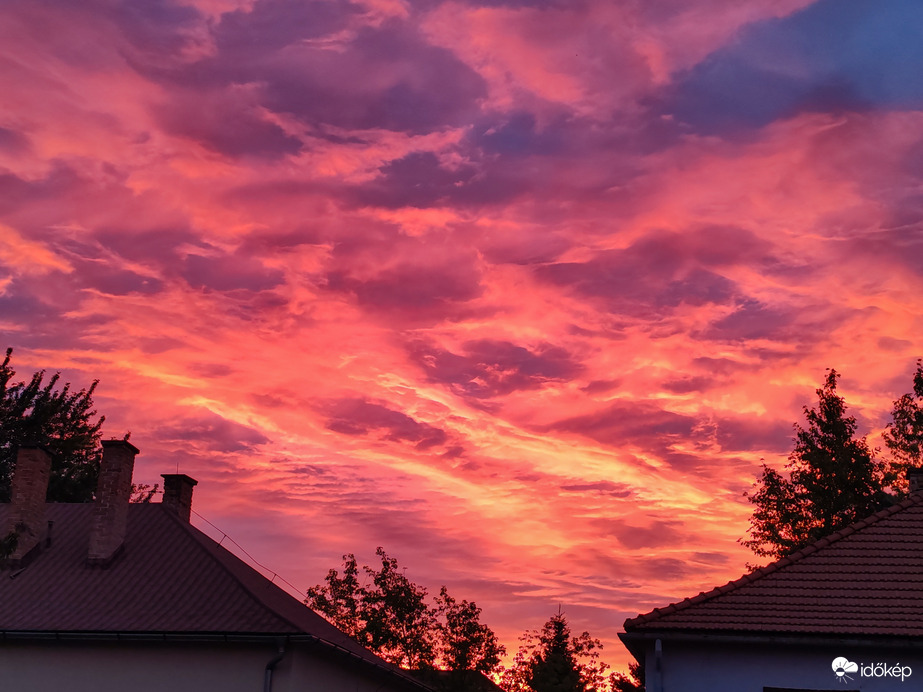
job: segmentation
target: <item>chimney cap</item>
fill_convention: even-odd
[[[162,478],[166,481],[170,481],[184,483],[193,486],[197,485],[198,481],[189,476],[185,474],[176,473],[174,474],[160,474]]]
[[[113,447],[124,446],[137,455],[141,451],[126,439],[114,438],[112,439],[105,439],[101,441],[102,447]]]

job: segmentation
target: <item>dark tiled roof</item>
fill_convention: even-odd
[[[124,551],[106,569],[86,564],[92,504],[48,504],[46,518],[53,521],[52,542],[21,570],[0,569],[0,637],[26,633],[142,635],[146,634],[264,636],[306,635],[345,654],[407,678],[396,668],[379,659],[273,583],[160,504],[130,504]],[[1,524],[10,505],[0,505]]]
[[[627,620],[624,625],[626,632],[667,631],[742,632],[903,637],[923,637],[923,494],[915,493],[898,504],[837,532],[789,556],[716,589]]]

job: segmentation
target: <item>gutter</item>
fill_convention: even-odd
[[[286,652],[285,645],[285,640],[279,640],[278,646],[279,648],[278,652],[274,658],[269,661],[266,665],[264,673],[264,681],[263,692],[272,692],[272,675],[275,668],[284,657]]]

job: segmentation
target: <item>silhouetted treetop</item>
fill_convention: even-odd
[[[60,373],[55,373],[45,382],[45,370],[34,373],[28,381],[14,381],[15,373],[10,364],[13,350],[9,347],[0,368],[0,501],[9,502],[10,484],[18,447],[22,445],[41,445],[49,451],[52,457],[52,467],[48,493],[48,501],[73,502],[92,501],[95,490],[101,451],[100,442],[103,417],[96,418],[92,397],[99,380],[95,381],[87,388],[72,392],[70,382],[59,387]]]
[[[835,392],[840,374],[830,369],[822,387],[816,390],[818,401],[815,408],[804,407],[806,427],[795,424],[795,444],[783,474],[765,464],[757,489],[747,497],[755,506],[751,519],[750,538],[741,542],[760,556],[781,557],[893,503],[897,495],[895,474],[888,463],[876,457],[863,438],[856,438],[857,420],[848,414],[845,400]]]

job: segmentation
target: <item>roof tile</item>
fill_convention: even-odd
[[[625,621],[625,631],[632,632],[676,630],[832,634],[864,634],[906,636],[923,636],[923,494],[915,493],[896,505],[843,529],[769,565],[709,591]]]

